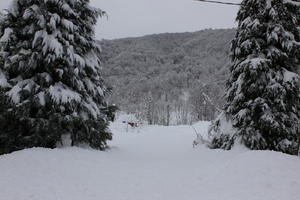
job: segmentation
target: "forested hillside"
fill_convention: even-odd
[[[150,124],[161,124],[165,125],[174,124],[186,124],[198,120],[210,120],[214,118],[218,109],[222,106],[225,78],[230,63],[229,52],[230,42],[233,38],[235,33],[234,29],[226,30],[207,30],[191,33],[172,33],[153,35],[137,38],[132,38],[113,40],[105,40],[101,41],[102,49],[102,59],[105,76],[107,81],[114,89],[111,99],[112,103],[116,104],[124,111],[134,113],[141,119],[145,120]]]

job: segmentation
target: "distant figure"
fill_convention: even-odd
[[[138,127],[138,123],[134,122],[129,122],[123,121],[123,123],[125,123],[130,126],[134,128]]]

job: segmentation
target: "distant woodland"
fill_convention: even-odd
[[[114,89],[109,101],[115,104],[122,110],[129,113],[133,113],[142,121],[152,124],[168,125],[189,124],[201,120],[210,120],[214,119],[224,102],[223,98],[226,78],[230,64],[230,43],[235,34],[235,29],[228,29],[224,30],[206,30],[190,33],[172,33],[152,35],[143,37],[101,41],[102,51],[101,57],[104,74],[107,83]]]

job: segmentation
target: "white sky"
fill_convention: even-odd
[[[104,18],[100,19],[96,29],[96,37],[99,39],[110,39],[128,37],[133,37],[157,33],[174,32],[189,32],[209,28],[231,28],[236,26],[235,21],[235,17],[239,6],[233,6],[213,4],[193,1],[195,0],[91,0],[92,4],[93,5],[102,9],[108,13],[108,19]],[[9,5],[10,0],[0,0],[0,8],[3,9]],[[241,2],[241,0],[222,0],[225,2]]]

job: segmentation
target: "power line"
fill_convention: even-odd
[[[194,0],[197,1],[209,3],[221,4],[230,5],[240,6],[242,4],[237,3],[227,2],[218,1],[210,0]]]

